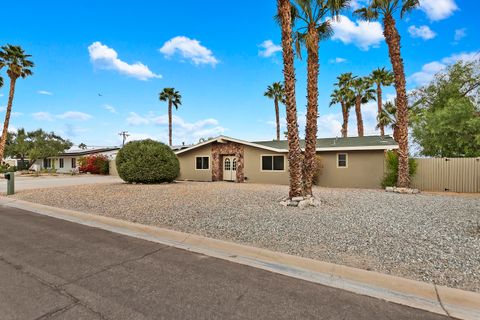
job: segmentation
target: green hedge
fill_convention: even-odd
[[[399,161],[398,154],[393,151],[388,151],[386,154],[386,173],[383,179],[382,184],[382,188],[389,187],[393,187],[397,185],[398,179],[398,169]],[[409,171],[410,177],[414,177],[417,171],[418,164],[415,159],[409,158]]]
[[[118,153],[116,159],[117,170],[120,178],[129,183],[140,183],[151,184],[167,182],[172,182],[178,177],[180,169],[179,162],[173,151],[165,144],[148,139],[148,140],[128,142]]]

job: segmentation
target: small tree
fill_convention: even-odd
[[[388,151],[386,154],[386,172],[381,185],[383,188],[388,187],[392,187],[397,186],[398,182],[398,172],[399,160],[398,153],[393,151]],[[416,175],[418,164],[413,158],[409,158],[409,177],[411,178]]]
[[[52,132],[48,133],[40,129],[33,131],[27,132],[22,127],[15,133],[9,133],[5,153],[7,156],[19,158],[23,164],[27,158],[28,160],[27,169],[31,167],[36,161],[36,160],[56,156],[61,153],[72,147],[73,143],[68,140],[61,137]]]

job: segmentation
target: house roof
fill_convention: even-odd
[[[83,149],[72,149],[68,150],[65,152],[58,155],[59,156],[82,156],[107,152],[112,151],[116,151],[120,149],[119,147],[106,147],[104,148]]]
[[[365,137],[332,138],[317,139],[317,151],[333,151],[368,150],[387,150],[398,149],[398,144],[389,136],[369,136]],[[217,137],[175,152],[177,155],[214,142],[223,143],[229,141],[250,146],[275,152],[288,152],[288,140],[279,140],[250,142],[229,137],[223,136]],[[302,150],[305,146],[305,141],[301,140],[300,142]]]

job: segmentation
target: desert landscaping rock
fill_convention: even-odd
[[[411,196],[377,190],[365,190],[314,188],[314,202],[321,205],[303,210],[278,204],[288,193],[288,186],[222,183],[207,183],[181,182],[168,185],[131,185],[119,183],[65,187],[58,189],[48,189],[21,191],[15,197],[23,200],[169,228],[215,238],[222,239],[316,259],[463,289],[480,292],[480,234],[474,231],[480,219],[480,197],[422,194]]]

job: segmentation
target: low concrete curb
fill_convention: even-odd
[[[79,212],[36,204],[4,197],[0,197],[0,205],[22,209],[44,215],[69,221],[110,231],[191,251],[296,278],[400,304],[460,319],[471,320],[480,320],[480,294],[397,277],[290,255],[185,233],[172,230],[139,224],[102,216],[87,214]]]

